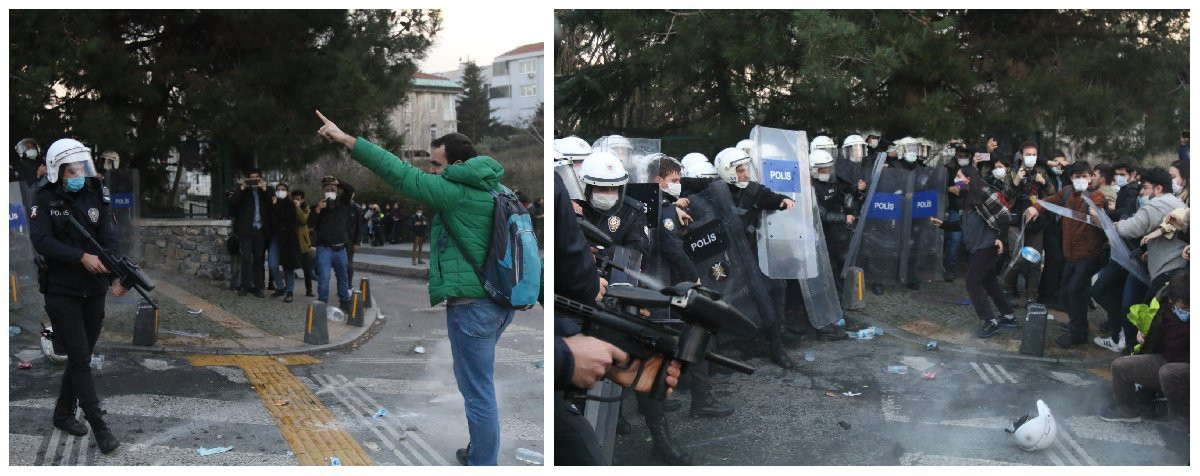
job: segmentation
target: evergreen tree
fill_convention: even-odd
[[[489,106],[489,89],[482,76],[481,69],[472,61],[467,61],[462,77],[462,83],[463,91],[457,102],[456,110],[458,122],[458,131],[475,140],[495,134],[498,123],[490,114],[495,110]]]

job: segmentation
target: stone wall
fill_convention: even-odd
[[[142,265],[168,271],[176,271],[217,280],[228,280],[230,276],[230,256],[226,250],[226,241],[230,235],[231,224],[229,220],[177,219],[142,219],[141,224]]]

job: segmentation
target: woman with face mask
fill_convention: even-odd
[[[271,207],[271,231],[268,252],[268,269],[276,290],[270,297],[284,296],[284,302],[293,302],[294,270],[302,268],[301,252],[298,237],[295,231],[298,225],[297,203],[290,199],[288,184],[281,182],[276,185]]]
[[[1189,203],[1188,177],[1189,167],[1188,162],[1182,161],[1177,161],[1172,163],[1169,169],[1172,180],[1172,185],[1171,192],[1177,197],[1185,203]]]

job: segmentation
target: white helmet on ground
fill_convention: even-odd
[[[849,135],[844,140],[842,146],[842,156],[854,162],[860,162],[866,155],[868,148],[867,143],[862,136],[856,135]]]
[[[76,163],[83,163],[83,177],[94,177],[96,173],[90,149],[85,146],[77,140],[64,138],[54,142],[47,151],[45,160],[47,165],[47,181],[57,184],[61,165]]]
[[[704,161],[693,161],[690,163],[684,163],[682,166],[682,176],[690,178],[719,178],[719,175],[714,165],[706,160]]]
[[[584,198],[599,210],[612,210],[620,204],[625,192],[625,186],[629,180],[629,174],[616,156],[608,152],[594,152],[585,158],[580,169],[580,178],[584,185]],[[608,206],[597,206],[597,202],[593,196],[593,189],[598,186],[603,187],[618,187],[619,191],[616,201],[612,203],[600,203]]]
[[[575,136],[570,136],[560,139],[555,139],[554,144],[554,150],[573,161],[582,161],[586,156],[592,152],[592,147],[584,140]]]
[[[836,155],[838,147],[834,141],[827,136],[821,135],[814,138],[810,144],[810,153],[819,150],[823,150],[827,152],[832,156]]]
[[[742,182],[738,180],[736,169],[743,164],[748,167],[751,161],[751,157],[742,150],[738,148],[726,148],[717,154],[715,167],[719,176],[727,183],[743,188],[747,186],[749,182]]]
[[[1025,451],[1035,451],[1047,448],[1054,443],[1057,432],[1057,422],[1046,405],[1040,398],[1036,403],[1038,410],[1038,415],[1032,418],[1026,415],[1014,422],[1007,431],[1013,434],[1018,445]]]

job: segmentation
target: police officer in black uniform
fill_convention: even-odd
[[[116,242],[108,192],[94,177],[96,172],[89,149],[75,139],[59,139],[47,151],[47,181],[36,193],[35,204],[30,210],[31,238],[34,247],[45,263],[42,291],[45,296],[45,309],[53,325],[55,342],[66,349],[67,362],[53,416],[53,426],[73,435],[82,436],[88,432],[87,427],[75,418],[76,405],[81,406],[101,453],[111,453],[120,443],[102,419],[103,415],[90,368],[91,355],[101,330],[104,317],[105,295],[111,286],[114,296],[123,296],[126,291],[103,264],[87,238],[77,231],[70,222],[72,218],[85,228],[105,249],[115,249]]]

